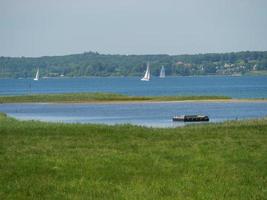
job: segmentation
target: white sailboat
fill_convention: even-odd
[[[165,69],[163,65],[160,72],[160,76],[158,77],[162,78],[165,78]]]
[[[35,78],[33,79],[36,81],[40,80],[39,79],[39,69],[38,67]]]
[[[149,81],[150,79],[150,68],[149,63],[147,63],[147,67],[144,77],[140,80],[145,81]]]

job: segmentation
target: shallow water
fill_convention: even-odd
[[[53,122],[76,123],[116,124],[124,124],[128,123],[138,125],[153,127],[171,127],[182,126],[189,123],[179,122],[172,122],[172,117],[175,115],[192,114],[202,114],[210,116],[210,122],[220,122],[228,120],[235,120],[261,118],[262,117],[267,116],[267,102],[229,102],[225,103],[209,102],[175,102],[169,103],[143,103],[121,104],[45,104],[41,103],[19,104],[0,104],[0,112],[4,112],[13,117],[24,120],[36,120]]]

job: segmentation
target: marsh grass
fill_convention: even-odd
[[[18,121],[0,114],[0,199],[121,199],[243,199],[266,199],[267,193],[267,120],[227,122],[222,124],[211,124],[169,129],[148,128],[128,125],[115,125],[117,126],[74,124],[48,123],[33,121]]]
[[[221,96],[128,96],[119,94],[109,93],[69,93],[65,94],[43,94],[33,95],[11,96],[0,96],[0,103],[17,103],[40,102],[60,102],[64,103],[72,102],[70,103],[101,102],[124,101],[171,101],[194,100],[211,100],[226,99],[230,99],[229,97]]]

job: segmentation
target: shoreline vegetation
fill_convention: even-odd
[[[233,121],[175,128],[151,128],[129,125],[116,125],[112,126],[104,125],[50,123],[34,121],[20,121],[0,113],[0,199],[125,199],[240,199],[244,200],[253,199],[265,199],[266,195],[267,159],[267,119],[238,121]]]
[[[196,101],[219,100],[230,100],[230,97],[222,96],[129,96],[120,94],[108,93],[66,93],[64,94],[35,94],[31,95],[11,96],[0,96],[0,103],[113,103],[121,103],[126,102],[124,103],[143,102],[162,102],[185,101]]]
[[[223,96],[129,96],[120,94],[110,93],[64,93],[60,94],[35,94],[31,95],[11,96],[0,96],[0,103],[155,103],[184,102],[266,102],[267,100],[266,98],[237,99],[232,99],[231,97]]]

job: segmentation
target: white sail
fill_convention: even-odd
[[[147,67],[144,77],[140,80],[145,81],[149,81],[150,79],[150,68],[149,63],[147,63]]]
[[[160,76],[158,77],[162,78],[165,78],[165,69],[163,65],[160,72]]]
[[[33,79],[36,81],[40,80],[39,79],[39,69],[38,67],[35,78]]]

